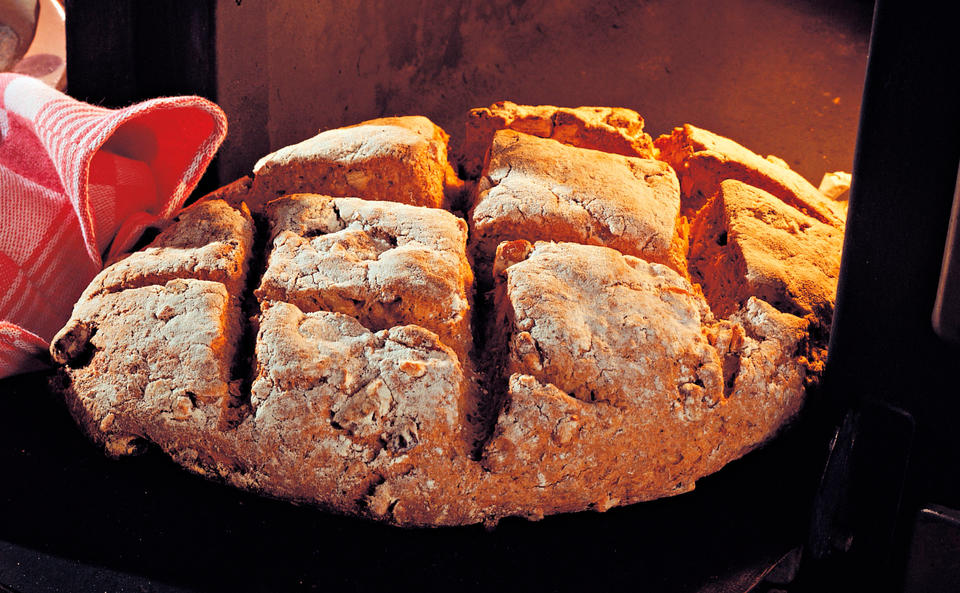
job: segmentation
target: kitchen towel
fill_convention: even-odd
[[[44,367],[49,341],[68,319],[75,301],[106,261],[134,245],[146,228],[160,225],[174,216],[196,185],[226,135],[226,117],[216,104],[196,96],[157,98],[120,109],[108,109],[77,101],[30,77],[0,73],[0,378]]]

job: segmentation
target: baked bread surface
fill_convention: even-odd
[[[499,104],[469,120],[505,120],[490,126],[480,181],[470,194],[467,220],[441,208],[450,196],[446,134],[424,118],[390,118],[329,132],[261,160],[253,176],[224,187],[188,208],[148,246],[114,263],[95,278],[50,348],[59,371],[56,381],[81,428],[111,455],[130,455],[154,445],[192,471],[267,495],[400,525],[458,525],[589,509],[597,510],[687,492],[702,478],[769,440],[798,413],[816,373],[824,327],[829,326],[842,231],[812,197],[801,203],[739,181],[720,180],[705,200],[702,180],[683,190],[695,160],[679,176],[643,137],[642,120],[616,110],[586,112],[552,107]],[[599,151],[585,137],[632,138],[639,157]],[[536,137],[517,129],[546,121],[552,126]],[[657,141],[665,152],[675,138]]]
[[[477,189],[477,195],[469,214],[479,276],[484,277],[488,271],[484,265],[493,259],[497,246],[503,241],[522,239],[533,241],[548,239],[609,246],[622,252],[684,269],[684,255],[677,252],[678,217],[680,208],[680,188],[675,174],[669,165],[658,160],[624,156],[572,146],[511,130],[502,130],[495,133]]]
[[[659,136],[654,142],[660,158],[671,165],[679,176],[684,196],[684,213],[695,213],[719,188],[720,183],[727,179],[738,180],[768,192],[784,203],[813,218],[842,230],[845,223],[845,203],[829,199],[803,177],[789,168],[786,162],[774,156],[762,157],[730,139],[689,124],[674,129],[671,134]]]
[[[464,172],[468,178],[476,177],[482,169],[484,156],[490,145],[494,134],[499,130],[508,129],[543,138],[550,138],[571,146],[594,149],[610,153],[643,158],[653,158],[655,151],[651,137],[644,130],[644,119],[635,111],[623,108],[599,107],[586,107],[570,108],[545,105],[518,105],[509,101],[501,101],[488,107],[471,109],[467,117],[462,164]]]

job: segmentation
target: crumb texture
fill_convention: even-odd
[[[459,164],[479,180],[458,180],[447,161],[447,134],[423,117],[386,118],[326,132],[262,158],[250,176],[227,185],[187,208],[145,247],[110,264],[92,282],[51,344],[57,384],[79,426],[111,456],[134,455],[153,445],[192,472],[274,497],[404,526],[459,525],[611,507],[689,492],[700,479],[775,437],[798,413],[822,366],[838,273],[844,211],[775,158],[762,158],[732,141],[688,125],[652,143],[637,113],[617,108],[526,106],[505,102],[470,112]],[[468,199],[466,219],[453,213]]]

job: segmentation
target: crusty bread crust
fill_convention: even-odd
[[[448,134],[423,116],[406,116],[376,119],[352,126],[325,131],[300,143],[285,147],[260,159],[255,165],[251,191],[258,202],[265,202],[284,194],[309,192],[403,203],[436,208],[445,207],[458,195],[460,183],[448,162],[447,153]]]
[[[472,344],[470,323],[473,277],[466,255],[467,225],[465,221],[444,210],[348,198],[334,198],[312,194],[297,194],[267,204],[272,247],[268,264],[256,293],[261,300],[279,300],[293,303],[306,312],[324,310],[344,313],[355,317],[366,327],[376,330],[414,323],[434,332],[465,361]]]
[[[508,130],[491,131],[492,145],[468,222],[443,209],[446,134],[424,119],[399,118],[333,131],[320,141],[280,151],[261,162],[255,175],[225,187],[187,209],[147,247],[112,264],[94,280],[51,345],[61,391],[81,428],[112,455],[130,455],[153,443],[189,470],[267,495],[400,525],[457,525],[609,507],[687,492],[702,478],[770,439],[799,412],[822,351],[843,230],[789,201],[738,181],[720,180],[697,213],[680,210],[700,197],[681,191],[671,166],[661,161],[610,154]],[[296,193],[377,184],[379,173],[406,188],[389,200]],[[629,130],[643,151],[642,124],[612,125],[612,110],[601,125],[576,127],[572,137],[591,138],[589,130]],[[543,108],[506,107],[534,123]],[[349,153],[344,171],[330,164],[339,146]],[[553,137],[559,135],[556,111],[549,111]],[[487,280],[474,279],[473,260]],[[491,293],[473,296],[478,283]]]
[[[761,298],[783,311],[813,319],[826,329],[831,323],[839,271],[843,233],[835,227],[825,224],[790,207],[764,191],[735,180],[725,180],[700,213],[693,228],[689,259],[693,278],[700,283],[715,313],[724,317],[741,308],[751,295]]]
[[[518,239],[567,241],[612,247],[622,252],[673,266],[683,273],[685,262],[676,239],[679,234],[680,187],[673,170],[661,161],[622,156],[589,149],[578,148],[511,130],[502,130],[495,133],[469,216],[480,284],[489,283],[488,272],[497,247],[501,242]]]
[[[509,101],[502,101],[485,108],[472,109],[468,114],[466,125],[464,146],[461,165],[465,175],[469,178],[477,177],[481,172],[485,153],[489,148],[494,135],[499,130],[508,129],[544,138],[550,138],[567,145],[604,151],[610,153],[643,158],[653,158],[655,151],[651,138],[644,130],[644,119],[637,113],[629,109],[604,107],[586,107],[570,108],[545,105],[533,106],[516,104]]]
[[[689,124],[674,129],[671,134],[658,137],[654,143],[658,151],[658,157],[671,165],[679,176],[684,198],[684,214],[693,215],[712,196],[719,190],[720,183],[727,179],[734,179],[766,191],[793,208],[824,223],[843,230],[845,222],[845,207],[842,203],[829,199],[799,174],[790,169],[783,160],[771,156],[763,158],[732,140]]]

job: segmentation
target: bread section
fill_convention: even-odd
[[[616,506],[687,492],[706,476],[774,437],[800,411],[809,386],[816,383],[828,328],[843,232],[836,208],[824,195],[771,193],[773,173],[725,140],[688,125],[652,143],[638,114],[613,108],[563,108],[500,103],[467,116],[468,142],[457,166],[482,163],[478,182],[453,178],[444,132],[422,117],[389,118],[329,132],[261,159],[251,176],[222,188],[186,209],[147,246],[116,261],[95,279],[50,349],[59,369],[55,381],[80,427],[112,455],[127,455],[155,445],[187,469],[249,490],[342,513],[407,526],[459,525]]]
[[[261,202],[286,194],[304,192],[390,201],[437,208],[449,205],[448,194],[456,196],[460,184],[448,162],[447,147],[449,135],[423,116],[406,116],[372,120],[348,127],[325,131],[300,143],[283,148],[260,159],[254,167],[253,190]]]
[[[478,277],[486,285],[491,262],[500,243],[516,239],[564,241],[606,246],[683,270],[684,261],[675,239],[679,231],[680,187],[673,170],[662,161],[629,157],[576,147],[510,130],[495,132],[469,216]]]
[[[434,332],[465,361],[472,346],[470,322],[474,277],[466,256],[467,228],[465,221],[444,210],[352,198],[334,198],[313,194],[297,194],[268,203],[267,214],[270,222],[271,248],[268,264],[256,294],[260,299],[290,302],[306,312],[331,311],[350,315],[373,331],[400,325],[417,324]]]

